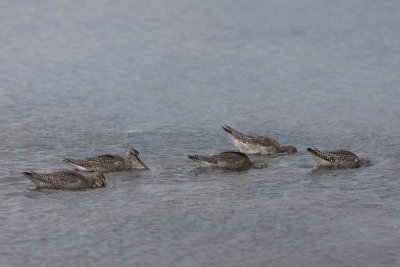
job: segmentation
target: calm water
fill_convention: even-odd
[[[0,6],[0,266],[345,266],[400,266],[400,227],[400,2],[396,0],[290,1],[228,1],[144,1],[2,1]],[[82,192],[35,191],[31,182],[21,175],[22,170],[53,171],[68,167],[62,161],[62,157],[83,157],[100,153],[119,153],[129,147],[135,147],[151,170],[124,172],[107,176],[107,188]],[[296,145],[300,152],[293,156],[258,157],[270,164],[267,169],[232,172],[200,169],[185,156],[191,153],[213,153],[234,148],[220,127],[224,123],[248,133],[273,136],[283,144]],[[309,145],[324,149],[347,149],[374,162],[371,167],[349,170],[314,170],[312,158],[304,151]]]

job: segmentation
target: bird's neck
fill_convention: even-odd
[[[279,153],[284,153],[289,152],[289,147],[287,146],[280,146],[279,151]]]

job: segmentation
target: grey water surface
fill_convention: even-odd
[[[396,0],[291,1],[287,0],[174,0],[94,1],[60,0],[18,1],[0,0],[0,266],[336,266],[400,266],[400,2]],[[107,188],[77,192],[57,191],[35,191],[33,184],[20,173],[30,170],[45,172],[68,168],[61,160],[65,157],[80,158],[97,154],[122,152],[129,147],[137,148],[150,171],[130,171],[107,175]],[[247,133],[272,136],[285,145],[297,145],[299,154],[252,158],[267,161],[269,168],[235,172],[200,168],[185,155],[195,153],[212,153],[235,149],[221,128],[224,123]],[[312,158],[305,150],[310,145],[324,150],[345,149],[372,160],[373,166],[358,169],[315,170]]]

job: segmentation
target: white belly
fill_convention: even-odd
[[[75,169],[76,169],[80,171],[90,171],[86,168],[72,163],[69,163],[75,167]]]
[[[329,161],[323,159],[314,155],[312,155],[315,161],[316,161],[316,165],[319,166],[325,166],[323,167],[333,166],[333,163]]]

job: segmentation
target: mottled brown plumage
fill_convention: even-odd
[[[247,135],[240,132],[226,125],[222,126],[223,130],[227,133],[236,148],[241,152],[248,154],[260,154],[269,155],[277,153],[287,153],[291,154],[297,152],[297,149],[293,146],[282,146],[275,140],[269,137],[265,136],[257,136]]]
[[[204,166],[209,166],[220,167],[225,169],[234,170],[246,169],[252,166],[258,168],[262,168],[266,166],[264,162],[252,162],[246,154],[239,152],[229,151],[213,155],[188,155],[188,157],[194,161],[198,162]]]
[[[133,162],[137,162],[141,165],[143,169],[149,169],[139,157],[139,152],[132,148],[125,151],[124,155],[113,155],[109,154],[96,156],[83,159],[75,159],[65,158],[64,160],[68,163],[72,165],[77,169],[83,171],[90,171],[113,172],[127,170],[131,168]]]
[[[99,172],[94,173],[94,174],[89,176],[85,176],[77,172],[68,170],[61,171],[52,173],[23,172],[23,174],[31,180],[38,188],[43,189],[60,189],[71,190],[102,187],[106,186],[105,178],[103,174]]]
[[[316,167],[327,167],[350,168],[357,168],[370,162],[369,160],[360,158],[353,153],[349,151],[345,150],[341,150],[329,151],[324,152],[314,148],[309,148],[306,150],[311,153],[316,163]]]

